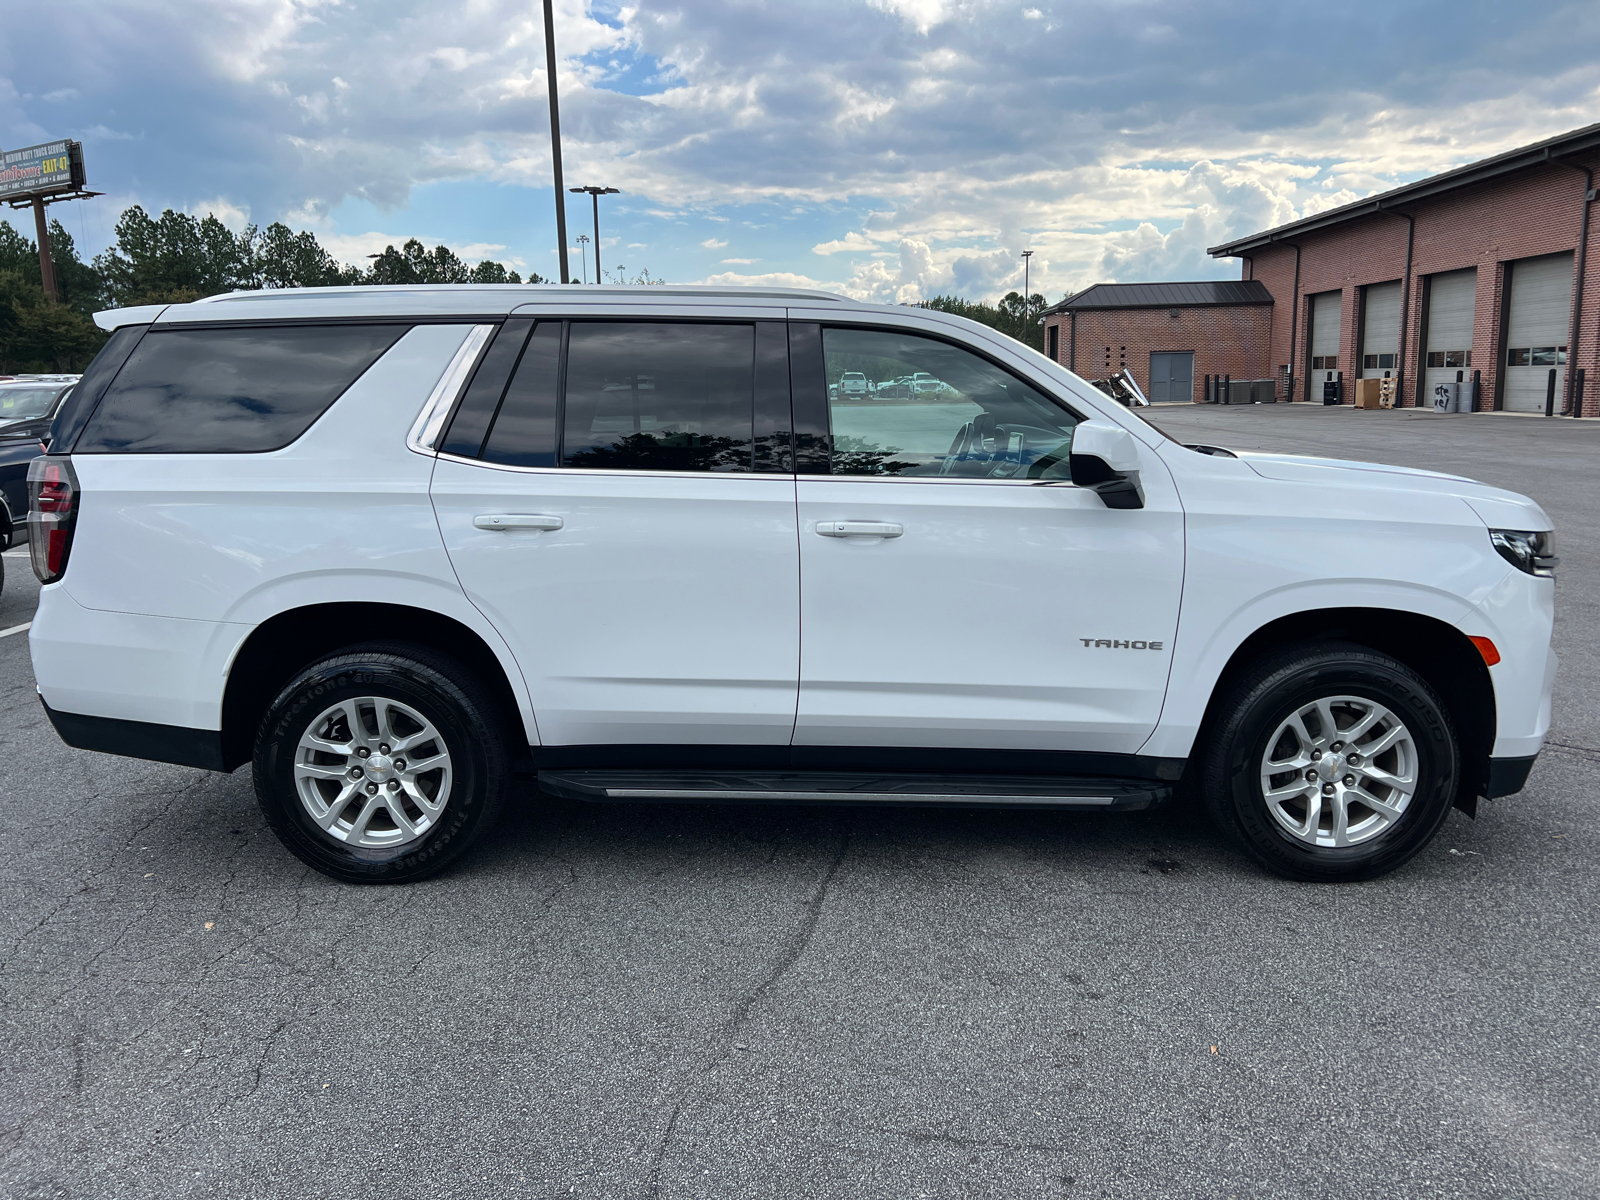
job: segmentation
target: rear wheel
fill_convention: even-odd
[[[1291,648],[1258,663],[1233,684],[1202,739],[1204,797],[1213,820],[1270,870],[1289,879],[1331,882],[1372,878],[1399,867],[1428,843],[1449,813],[1459,778],[1459,753],[1452,725],[1441,699],[1421,677],[1396,659],[1356,645],[1320,643]]]
[[[302,670],[278,695],[262,722],[254,754],[254,787],[263,813],[287,848],[304,862],[337,879],[352,882],[411,882],[440,872],[467,851],[491,826],[503,805],[510,767],[499,712],[484,686],[460,664],[419,647],[394,644],[352,647]]]

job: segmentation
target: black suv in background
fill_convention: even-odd
[[[50,376],[36,379],[22,378],[0,383],[0,548],[8,547],[24,530],[28,503],[26,478],[29,462],[43,452],[43,443],[48,441],[50,426],[64,399],[78,380],[78,376]]]

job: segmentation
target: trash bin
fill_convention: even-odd
[[[1444,382],[1435,385],[1433,392],[1433,408],[1436,413],[1448,413],[1461,411],[1459,406],[1461,397],[1462,384],[1454,382]]]
[[[1322,401],[1324,405],[1337,405],[1343,403],[1342,373],[1337,371],[1329,371],[1322,386]]]

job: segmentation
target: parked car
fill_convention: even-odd
[[[64,376],[48,381],[29,380],[0,383],[0,547],[6,547],[23,531],[27,508],[27,468],[32,459],[40,454],[52,420],[78,376]]]
[[[1192,791],[1226,832],[1270,870],[1297,880],[1359,880],[1396,868],[1430,841],[1450,811],[1520,790],[1547,733],[1554,671],[1552,522],[1531,499],[1453,476],[1368,464],[1182,446],[1094,387],[1006,336],[949,314],[798,291],[484,286],[281,290],[100,314],[111,337],[57,417],[48,453],[30,467],[32,564],[43,585],[30,639],[39,696],[61,737],[73,746],[230,772],[248,762],[264,816],[293,855],[340,880],[403,882],[443,869],[492,828],[520,760],[549,792],[596,801],[819,802],[1113,810],[1142,808]],[[829,400],[837,363],[866,361],[941,383],[962,400],[914,412],[889,402]],[[654,380],[647,412],[628,380]]]
[[[844,396],[865,397],[872,391],[865,374],[861,372],[845,371],[840,376],[838,383],[838,393]]]

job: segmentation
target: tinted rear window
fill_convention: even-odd
[[[276,450],[295,440],[410,327],[405,325],[309,325],[213,329],[151,329],[137,346],[95,412],[74,449],[75,453],[243,453]]]
[[[569,335],[562,443],[562,465],[583,468],[750,472],[752,468],[755,331],[752,325],[574,322]]]

